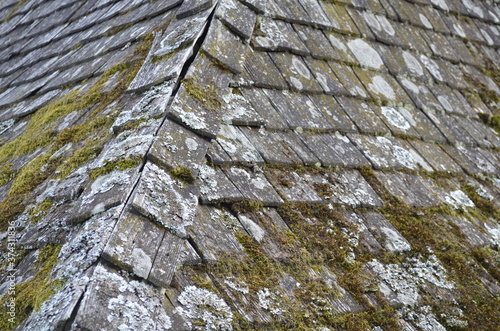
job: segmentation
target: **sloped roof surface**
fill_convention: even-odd
[[[500,86],[500,8],[497,1],[461,0],[242,0],[72,1],[1,0],[0,7],[0,219],[2,247],[1,330],[230,330],[234,329],[395,330],[493,329],[500,324],[500,222]]]

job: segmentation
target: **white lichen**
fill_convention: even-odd
[[[381,75],[377,75],[372,78],[372,83],[368,84],[368,86],[372,92],[376,94],[380,94],[384,96],[389,99],[394,100],[396,96],[394,90],[391,86]]]
[[[475,205],[473,202],[463,191],[459,190],[455,190],[450,192],[444,196],[444,201],[449,204],[453,206],[455,209],[459,209],[463,207],[475,207]]]
[[[268,311],[273,315],[279,316],[285,313],[285,310],[280,307],[279,301],[279,297],[280,297],[279,293],[274,293],[269,290],[269,288],[264,288],[258,291],[257,293],[260,307]]]
[[[362,39],[355,39],[347,43],[350,49],[356,58],[362,66],[368,67],[377,70],[384,66],[384,63],[381,58],[377,51],[373,48],[366,42]]]
[[[223,299],[219,298],[217,295],[205,289],[202,289],[195,286],[186,286],[177,299],[181,306],[176,308],[177,312],[189,322],[192,329],[203,329],[199,326],[201,322],[204,330],[232,330],[232,326],[233,314],[230,308]]]

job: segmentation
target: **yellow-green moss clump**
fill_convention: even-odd
[[[246,213],[253,213],[263,208],[263,204],[259,201],[243,200],[245,201],[237,202],[233,204],[232,203],[231,209],[235,212],[239,214]]]
[[[0,187],[5,185],[12,180],[16,172],[12,171],[12,163],[9,164],[5,164],[4,166],[0,167]]]
[[[192,172],[189,168],[183,167],[180,167],[170,170],[170,174],[171,174],[173,178],[177,179],[184,183],[189,184],[193,184],[195,180],[193,176]]]
[[[496,115],[491,118],[490,123],[491,127],[500,135],[500,115]]]
[[[187,93],[202,104],[207,110],[213,111],[217,111],[221,109],[222,103],[220,100],[216,90],[213,84],[209,84],[203,87],[199,86],[199,84],[193,77],[188,77],[182,80],[182,84],[185,88]]]
[[[15,295],[9,296],[9,292],[0,299],[0,306],[4,307],[6,303],[10,302],[11,298],[14,298],[15,308],[15,314],[14,323],[8,320],[12,317],[4,313],[0,315],[0,330],[11,330],[30,315],[34,311],[39,310],[42,304],[60,289],[64,285],[65,281],[60,279],[51,279],[51,274],[54,267],[57,262],[57,258],[62,245],[56,245],[50,244],[39,250],[37,261],[34,266],[35,275],[27,281],[15,285]]]
[[[29,216],[30,214],[29,220],[30,222],[35,223],[39,222],[45,215],[47,215],[50,210],[54,204],[51,200],[47,198],[37,205],[30,210],[29,211]]]
[[[127,169],[132,168],[140,164],[143,158],[139,156],[135,156],[131,157],[110,162],[111,161],[104,161],[105,165],[99,168],[94,169],[90,171],[90,175],[89,176],[91,180],[94,180],[100,176],[110,173],[115,170],[122,171]]]

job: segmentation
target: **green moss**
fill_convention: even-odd
[[[500,136],[500,115],[493,115],[490,121],[490,125]]]
[[[419,208],[408,206],[399,199],[389,194],[375,176],[372,170],[364,167],[362,174],[369,183],[384,200],[384,207],[376,209],[412,244],[412,255],[417,254],[427,255],[430,247],[447,271],[449,279],[455,282],[456,286],[454,293],[459,305],[464,311],[463,319],[468,321],[470,330],[482,329],[486,330],[493,329],[500,323],[500,310],[498,304],[498,296],[492,296],[481,280],[484,276],[485,270],[498,281],[500,271],[498,267],[499,260],[496,251],[488,248],[471,248],[465,238],[459,227],[452,222],[446,220],[443,216],[487,219],[491,217],[498,217],[498,212],[491,202],[477,195],[473,187],[468,186],[465,181],[461,180],[462,188],[474,202],[478,208],[470,208],[466,211],[456,210],[447,205],[440,205],[428,208]],[[420,304],[432,306],[434,311],[445,313],[440,302],[436,302],[434,297],[424,296]]]
[[[12,171],[12,162],[1,167],[0,168],[0,187],[5,185],[12,180],[16,172]]]
[[[21,0],[16,3],[16,4],[3,20],[4,22],[8,22],[13,16],[17,11],[27,0]]]
[[[314,183],[313,186],[318,194],[322,197],[331,197],[333,194],[334,193],[331,185],[327,183]]]
[[[104,160],[105,165],[99,168],[91,170],[89,176],[91,180],[94,180],[100,176],[110,173],[115,170],[122,171],[131,168],[135,167],[142,162],[142,157],[138,156],[131,157],[111,162]]]
[[[9,194],[26,194],[30,192],[44,180],[47,178],[51,170],[53,170],[54,165],[54,161],[50,159],[50,155],[46,153],[39,156],[34,159],[28,164],[21,169],[18,174],[15,178],[11,187]]]
[[[116,135],[125,131],[131,131],[135,130],[141,126],[141,125],[149,120],[148,118],[144,118],[143,117],[127,122],[121,127],[116,130],[113,128],[115,136]]]
[[[28,197],[33,190],[46,179],[57,174],[57,178],[64,178],[73,171],[98,155],[107,141],[111,138],[110,127],[119,113],[119,109],[109,109],[110,105],[122,95],[136,75],[143,63],[151,46],[153,35],[149,33],[136,49],[133,54],[122,62],[110,68],[87,90],[75,88],[59,99],[41,108],[28,117],[29,121],[23,134],[12,141],[0,147],[0,167],[6,167],[18,157],[28,155],[36,151],[40,151],[38,156],[13,176],[13,184],[7,196],[0,204],[0,227],[5,228],[8,221],[21,212],[29,201]],[[65,117],[75,111],[83,120],[80,124],[57,132],[57,128]],[[70,143],[72,144],[64,154],[69,156],[55,158],[51,157],[62,147]],[[114,86],[108,86],[111,77],[117,78]]]
[[[64,178],[68,176],[71,172],[85,164],[90,160],[96,158],[100,153],[102,149],[102,144],[97,144],[93,141],[88,141],[82,148],[78,149],[59,166],[57,170],[57,178]]]
[[[51,274],[54,267],[57,262],[57,258],[62,245],[55,245],[49,244],[40,250],[36,264],[33,266],[36,273],[32,278],[15,286],[15,293],[14,297],[16,315],[14,324],[9,321],[10,316],[4,313],[0,317],[0,329],[5,330],[12,330],[17,325],[24,320],[34,311],[38,311],[43,303],[53,295],[64,285],[65,281],[60,279],[51,279]],[[6,294],[0,299],[0,305],[3,307],[12,297]]]
[[[377,300],[378,308],[373,308],[364,295],[366,283],[371,281],[368,276],[363,274],[360,263],[348,264],[345,260],[350,244],[342,229],[354,230],[348,222],[343,219],[341,212],[323,205],[311,204],[286,203],[277,211],[293,231],[284,233],[261,215],[265,214],[265,209],[253,215],[258,218],[258,224],[266,228],[266,238],[279,246],[280,253],[278,258],[271,257],[263,245],[244,232],[236,231],[235,236],[245,250],[247,258],[235,259],[233,255],[221,256],[215,264],[203,264],[203,273],[208,274],[227,303],[240,300],[220,288],[227,288],[225,284],[218,282],[228,279],[244,282],[249,287],[249,293],[244,294],[244,302],[259,304],[257,292],[267,288],[277,290],[276,284],[282,284],[284,279],[293,280],[301,285],[289,289],[288,293],[278,292],[275,303],[284,311],[282,315],[270,315],[273,320],[263,325],[248,322],[243,316],[235,312],[233,326],[235,330],[261,329],[278,330],[315,330],[320,326],[332,327],[336,329],[359,330],[359,325],[369,329],[379,325],[384,329],[397,329],[397,317],[393,309],[375,294],[371,295]],[[357,314],[337,315],[331,305],[332,301],[342,296],[330,283],[327,272],[333,272],[341,286],[352,294],[367,311]]]
[[[356,230],[350,223],[346,222],[341,213],[324,205],[301,203],[286,203],[278,208],[278,212],[291,229],[294,234],[300,238],[307,238],[302,244],[308,252],[313,252],[314,259],[309,264],[320,266],[326,265],[333,268],[342,267],[349,267],[346,263],[346,258],[350,251],[350,245],[347,237],[344,233],[344,229],[353,232]]]
[[[493,201],[487,199],[479,195],[476,191],[474,187],[470,185],[464,180],[460,183],[462,184],[461,188],[469,197],[473,201],[475,205],[480,211],[482,214],[486,215],[495,219],[500,219],[500,211],[496,207]],[[483,217],[478,217],[481,218]]]
[[[54,203],[50,199],[46,199],[29,211],[29,216],[30,214],[29,220],[30,222],[35,223],[39,222],[50,210]]]
[[[134,26],[134,23],[130,23],[125,25],[114,27],[105,32],[104,36],[110,36],[114,35],[131,27]]]
[[[239,214],[244,213],[253,213],[263,208],[263,204],[259,201],[244,200],[244,201],[234,203],[231,205],[231,209],[235,212]]]
[[[193,184],[195,180],[190,169],[185,167],[180,167],[173,169],[169,172],[174,178],[179,180],[187,184]]]
[[[476,247],[471,251],[474,257],[488,272],[497,282],[500,282],[500,253],[498,250],[494,250],[490,247]]]
[[[201,87],[197,81],[192,77],[188,77],[182,80],[182,84],[185,88],[187,93],[202,104],[207,110],[213,111],[217,111],[221,109],[222,103],[213,84],[208,84],[207,86]]]
[[[155,55],[154,54],[151,58],[151,63],[156,64],[166,61],[170,59],[180,51],[192,46],[193,43],[191,42],[176,49],[172,52],[164,55],[159,56]]]
[[[70,49],[72,51],[76,50],[82,47],[83,45],[83,43],[81,42],[77,42],[79,43],[75,43]]]

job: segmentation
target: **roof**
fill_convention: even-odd
[[[500,322],[500,135],[500,8],[498,1],[462,0],[185,0],[129,1],[97,0],[75,1],[1,0],[0,5],[0,235],[2,244],[0,300],[2,309],[0,328],[7,330],[274,330],[278,329],[319,330],[395,330],[494,329]]]

